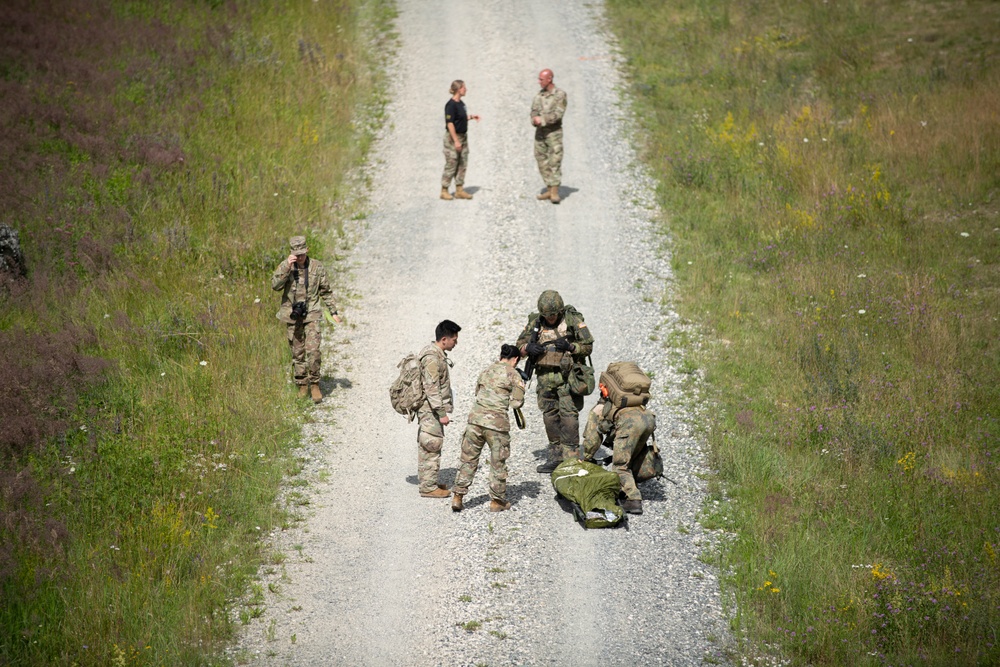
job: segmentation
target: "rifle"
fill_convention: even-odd
[[[524,369],[517,369],[526,385],[529,383],[534,372],[535,366],[535,360],[529,356],[525,363]],[[540,318],[535,323],[530,337],[528,343],[537,343],[540,332]]]
[[[522,378],[526,384],[530,382],[535,370],[536,360],[529,356],[525,363],[524,369],[517,369]],[[537,343],[540,332],[541,325],[540,320],[536,322],[529,339],[528,344]],[[563,337],[542,344],[543,348],[553,345],[555,345],[558,341],[568,337]]]

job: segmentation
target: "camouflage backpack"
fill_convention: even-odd
[[[642,406],[647,404],[650,399],[651,378],[634,362],[630,361],[610,363],[606,371],[602,372],[600,378],[601,393],[615,410],[626,407]],[[604,418],[609,419],[607,413]]]
[[[419,358],[417,354],[412,353],[405,356],[397,365],[400,371],[398,376],[389,388],[389,395],[392,406],[397,412],[408,417],[408,421],[412,421],[417,410],[424,401],[425,397],[421,377],[421,368]]]

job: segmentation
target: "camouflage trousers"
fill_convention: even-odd
[[[444,427],[440,422],[438,418],[426,403],[418,410],[417,417],[419,426],[417,435],[418,449],[418,474],[419,492],[424,493],[431,492],[437,487],[441,455],[444,439]]]
[[[549,444],[548,457],[554,460],[564,460],[578,457],[580,439],[579,430],[579,412],[583,409],[584,398],[570,393],[568,384],[561,380],[561,374],[547,374],[537,376],[538,385],[537,396],[538,407],[541,411]],[[554,386],[550,377],[554,375],[558,376],[561,381]]]
[[[457,186],[463,186],[468,163],[469,149],[466,133],[457,135],[462,145],[462,151],[456,150],[450,133],[446,130],[443,145],[445,160],[445,164],[442,176],[442,188],[448,188],[453,178]]]
[[[619,476],[622,491],[628,500],[641,500],[642,496],[635,481],[634,472],[638,469],[646,455],[649,439],[655,429],[655,416],[649,412],[634,412],[618,416],[612,426],[614,430],[613,441],[612,468]],[[603,440],[602,430],[610,426],[607,421],[602,425],[600,405],[589,413],[584,433],[584,452],[586,458],[592,458]]]
[[[489,494],[492,499],[502,503],[506,501],[507,473],[506,462],[510,454],[510,438],[509,433],[486,428],[475,424],[469,424],[466,428],[462,444],[460,468],[452,491],[459,496],[467,494],[475,476],[484,445],[488,444],[490,449],[490,463]]]
[[[322,362],[321,355],[321,338],[320,323],[317,321],[305,323],[295,323],[287,325],[287,338],[291,350],[293,374],[296,385],[305,385],[311,383],[319,383]]]
[[[561,184],[561,165],[563,157],[563,133],[561,128],[549,131],[539,128],[535,133],[534,153],[540,173],[546,186],[557,186]]]

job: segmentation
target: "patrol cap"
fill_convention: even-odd
[[[561,314],[564,309],[564,303],[560,294],[554,290],[545,290],[539,297],[537,304],[538,312],[542,315],[548,317]]]
[[[303,236],[294,236],[289,239],[291,251],[292,254],[299,255],[304,255],[308,253],[308,249],[306,243],[306,238]]]

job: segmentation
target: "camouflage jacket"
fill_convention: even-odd
[[[539,91],[534,98],[531,107],[531,119],[539,115],[542,119],[542,125],[536,128],[536,134],[561,129],[562,121],[567,105],[567,95],[563,90],[554,87],[551,91],[545,90]]]
[[[453,411],[453,396],[450,381],[449,365],[446,353],[433,342],[421,350],[418,356],[421,369],[421,378],[425,396],[430,408],[438,418]]]
[[[309,283],[307,292],[305,284],[305,270],[299,268],[297,281],[293,270],[286,258],[273,273],[271,283],[272,289],[276,291],[282,290],[282,300],[276,318],[291,325],[296,322],[291,316],[293,302],[302,300],[308,302],[308,314],[304,322],[318,322],[322,317],[320,301],[323,301],[332,314],[337,312],[337,306],[333,296],[325,267],[318,261],[309,257],[307,261]]]
[[[525,390],[524,382],[517,371],[502,361],[497,361],[481,373],[477,381],[475,404],[468,417],[468,423],[497,431],[508,432],[510,428],[508,409],[523,407]]]
[[[584,458],[592,459],[597,450],[609,436],[615,447],[623,447],[630,452],[637,453],[654,432],[656,425],[656,414],[643,406],[628,407],[614,410],[603,398],[589,413],[583,436]]]
[[[572,353],[558,351],[551,345],[546,346],[546,354],[535,362],[540,373],[545,369],[554,370],[557,366],[563,373],[567,373],[574,362],[583,363],[592,352],[594,339],[582,316],[573,306],[567,305],[564,310],[564,315],[554,327],[550,327],[538,313],[531,313],[526,326],[516,341],[516,346],[522,348],[528,343],[535,328],[539,327],[538,342],[543,344],[561,337],[569,338],[573,349]]]

